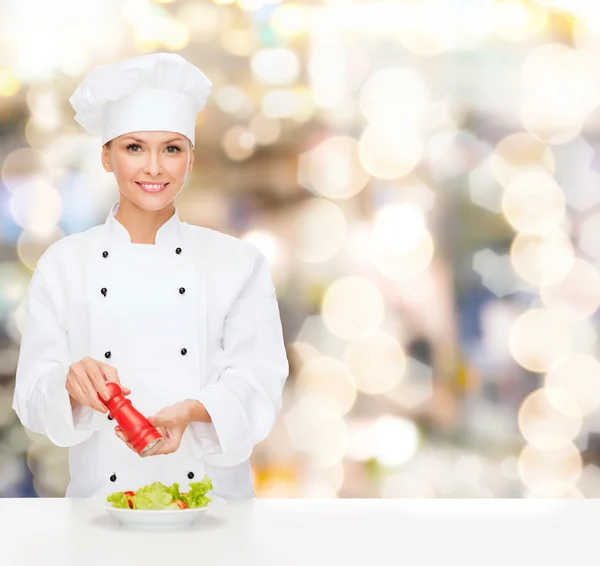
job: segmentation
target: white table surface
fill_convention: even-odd
[[[188,531],[149,533],[126,530],[116,525],[106,512],[79,499],[45,498],[41,499],[0,499],[0,566],[118,566],[191,565],[330,566],[394,564],[410,566],[436,564],[463,566],[527,565],[532,566],[592,564],[597,562],[600,544],[600,500],[588,499],[437,499],[406,500],[362,499],[258,499],[230,503],[209,511]]]

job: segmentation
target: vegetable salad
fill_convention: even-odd
[[[160,482],[155,482],[149,485],[142,487],[136,491],[125,491],[115,492],[107,496],[107,502],[112,503],[113,507],[117,508],[145,510],[163,510],[197,508],[206,506],[212,500],[205,494],[212,489],[212,482],[206,474],[200,482],[189,482],[189,491],[180,493],[178,482],[168,487]]]

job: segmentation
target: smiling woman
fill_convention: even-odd
[[[208,476],[215,493],[229,499],[254,496],[249,458],[255,444],[267,437],[279,413],[288,366],[276,296],[266,257],[254,245],[216,231],[180,221],[174,202],[194,164],[195,115],[204,107],[211,85],[201,71],[176,54],[156,53],[93,69],[70,98],[78,122],[93,134],[102,135],[101,165],[117,180],[121,198],[111,208],[105,223],[80,234],[71,234],[49,247],[38,262],[31,281],[12,406],[27,429],[47,435],[57,446],[68,446],[71,478],[66,496],[87,497],[134,490],[149,484],[180,485]],[[97,397],[108,395],[107,380],[121,384],[124,397],[131,395],[132,403],[165,440],[142,459],[134,447],[131,428],[116,426]]]
[[[121,204],[118,219],[120,221],[130,215],[133,210],[157,213],[155,217],[156,221],[166,221],[172,213],[172,203],[182,189],[188,174],[192,171],[194,160],[192,141],[182,135],[176,135],[168,131],[141,131],[121,135],[107,142],[103,147],[101,159],[105,171],[113,173],[119,187]],[[144,234],[134,228],[136,238],[148,239],[148,234]]]

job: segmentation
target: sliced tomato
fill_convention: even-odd
[[[186,501],[180,500],[175,500],[175,501],[180,509],[187,509],[188,507],[188,505],[184,502]]]
[[[125,491],[124,494],[127,498],[128,500],[128,504],[131,510],[132,508],[133,510],[133,503],[132,498],[134,497],[135,493],[132,491]]]

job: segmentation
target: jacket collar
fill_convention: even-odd
[[[158,230],[155,237],[155,243],[157,246],[171,248],[175,249],[180,242],[180,227],[181,223],[178,213],[178,209],[175,207],[174,213]],[[132,244],[130,235],[126,228],[115,218],[119,208],[119,203],[117,200],[112,206],[105,223],[106,228],[110,239],[114,242],[128,244]],[[137,245],[153,245],[151,244],[134,244]]]

